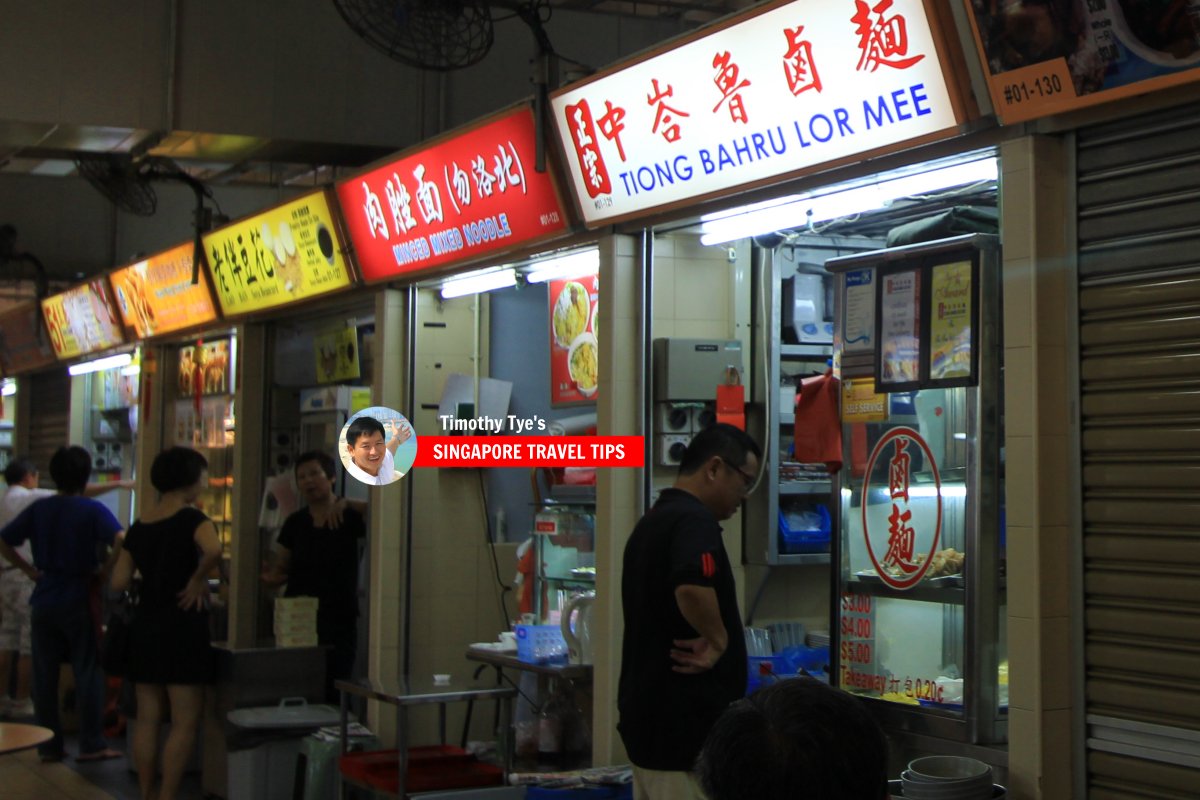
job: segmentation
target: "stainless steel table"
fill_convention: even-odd
[[[354,695],[396,706],[396,739],[399,774],[398,797],[406,797],[405,785],[408,765],[407,710],[410,706],[436,703],[439,707],[439,733],[442,744],[446,739],[446,706],[450,703],[478,700],[497,700],[500,704],[500,720],[511,720],[511,702],[517,693],[516,688],[481,683],[473,680],[453,679],[446,683],[435,683],[432,677],[409,677],[405,676],[381,681],[362,679],[351,681],[335,681],[335,688],[339,689],[341,706],[341,751],[346,754],[349,696]],[[502,755],[505,783],[511,768],[512,750],[508,725],[504,723],[498,731],[497,751]]]

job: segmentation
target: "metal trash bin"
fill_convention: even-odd
[[[303,739],[321,727],[340,723],[340,709],[327,705],[308,704],[303,698],[284,698],[278,706],[238,709],[228,713],[227,722],[231,729],[227,735],[228,759],[228,800],[291,800],[293,796],[297,759]]]

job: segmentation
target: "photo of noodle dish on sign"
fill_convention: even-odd
[[[591,307],[588,291],[580,282],[570,281],[563,288],[554,303],[552,317],[553,336],[556,345],[565,349],[569,349],[577,337],[587,329]]]
[[[598,386],[598,351],[596,337],[590,333],[582,333],[572,342],[568,352],[568,367],[569,373],[576,386],[585,397],[590,397],[596,393]]]

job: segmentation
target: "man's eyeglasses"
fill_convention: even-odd
[[[748,494],[756,482],[757,476],[753,474],[748,473],[741,468],[732,464],[723,458],[720,460],[728,467],[739,475],[743,481],[743,494]]]

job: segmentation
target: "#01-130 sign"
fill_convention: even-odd
[[[112,272],[109,277],[126,327],[133,330],[137,340],[211,323],[216,320],[216,312],[206,275],[200,271],[197,284],[192,283],[195,243],[189,242]]]
[[[385,280],[507,249],[566,231],[565,215],[550,173],[535,172],[535,125],[531,109],[524,107],[337,184],[338,197],[363,278],[368,281]]]
[[[351,276],[327,194],[320,190],[204,235],[203,242],[214,286],[224,315],[229,316],[265,310],[322,295],[349,286]]]
[[[557,94],[553,99],[554,120],[567,158],[570,176],[587,225],[599,225],[669,204],[708,196],[953,129],[957,121],[923,0],[829,0],[821,3],[794,2],[774,7],[661,54]]]

